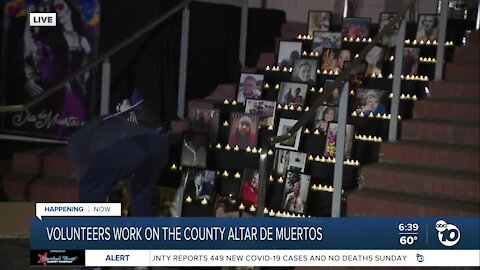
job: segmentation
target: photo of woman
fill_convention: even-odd
[[[362,113],[366,115],[373,113],[374,115],[386,113],[386,109],[385,105],[380,102],[385,95],[385,91],[372,89],[365,89],[359,88],[356,92],[356,113]]]
[[[326,131],[328,127],[328,123],[332,121],[337,121],[338,107],[320,106],[318,110],[317,108],[317,113],[314,122],[314,129],[318,129],[323,132],[327,132]]]

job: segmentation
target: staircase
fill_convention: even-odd
[[[479,31],[471,33],[468,38],[467,46],[456,47],[454,62],[446,64],[445,81],[431,82],[430,87],[431,98],[417,102],[414,112],[414,119],[402,123],[401,138],[398,142],[382,144],[379,163],[364,167],[360,174],[360,189],[347,195],[347,216],[480,216],[479,148],[480,144],[479,124],[480,120],[479,91],[480,62],[479,55]]]

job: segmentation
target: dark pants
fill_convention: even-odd
[[[80,202],[105,202],[108,195],[111,189],[120,179],[134,174],[131,184],[130,212],[132,216],[152,216],[152,204],[155,185],[168,160],[169,148],[167,137],[164,135],[157,135],[145,134],[118,141],[118,142],[96,153],[89,167],[85,173],[80,179],[79,186],[79,196]]]

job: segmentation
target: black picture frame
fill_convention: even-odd
[[[207,109],[191,107],[189,111],[188,117],[190,121],[190,127],[192,131],[196,132],[205,133],[209,134],[210,142],[212,144],[217,142],[218,138],[220,119],[220,111],[217,109]]]
[[[312,59],[300,58],[294,60],[294,64],[293,68],[291,81],[294,82],[302,83],[306,83],[309,85],[315,85],[316,83],[317,78],[318,60],[316,59]]]
[[[368,38],[370,34],[370,30],[371,18],[359,17],[347,17],[342,20],[342,37],[351,38],[355,39],[358,38],[362,39],[364,38]]]
[[[307,31],[308,35],[312,36],[314,31],[329,31],[330,29],[331,22],[332,18],[332,12],[328,11],[320,10],[309,10],[308,15],[308,27]]]
[[[209,145],[209,134],[205,133],[187,131],[183,133],[182,145],[181,160],[181,165],[187,167],[201,168],[205,168],[207,164],[207,157]]]
[[[308,84],[303,83],[289,82],[280,82],[280,88],[278,94],[277,101],[279,104],[286,105],[303,106],[305,103],[308,88]]]
[[[274,164],[274,172],[278,175],[286,176],[285,175],[287,171],[292,171],[304,173],[307,159],[307,153],[284,149],[276,149],[275,153]]]
[[[327,129],[326,138],[325,148],[323,157],[336,158],[336,143],[337,131],[338,123],[334,122],[330,122]],[[355,126],[347,123],[346,128],[345,139],[344,160],[349,159],[352,155],[352,151],[353,141],[355,133]]]
[[[216,194],[216,179],[217,181],[216,171],[194,168],[189,168],[186,173],[185,178],[185,182],[184,199],[190,197],[194,201],[199,201],[204,199],[210,202],[213,202]]]
[[[260,120],[259,125],[265,127],[272,126],[274,125],[276,108],[276,103],[275,101],[263,100],[255,100],[247,99],[246,101],[245,108],[245,112],[248,113],[255,113],[259,115]]]
[[[301,41],[297,41],[281,40],[278,45],[277,54],[276,52],[277,57],[276,61],[278,66],[283,68],[284,67],[293,67],[294,60],[300,58],[302,53],[302,48],[303,44]]]
[[[285,182],[283,195],[282,206],[282,210],[283,210],[300,214],[304,214],[305,213],[308,197],[310,186],[311,176],[297,172],[288,171],[285,178]]]
[[[418,41],[423,41],[425,42],[429,40],[431,41],[436,40],[438,41],[439,37],[439,21],[440,15],[438,14],[419,14],[418,17],[417,24],[417,28],[415,38]]]
[[[236,99],[238,103],[245,103],[245,99],[261,99],[263,90],[264,74],[248,73],[241,73],[239,82],[238,87],[237,95],[237,99]],[[245,93],[245,90],[248,90],[248,93]]]
[[[257,145],[259,126],[259,115],[255,113],[232,112],[229,125],[229,143],[232,147],[236,145],[241,149],[245,149],[249,146],[250,147],[256,147]]]
[[[312,47],[312,51],[315,52],[322,53],[324,48],[336,49],[340,49],[342,46],[342,34],[341,32],[319,31],[315,31],[314,33],[313,31]]]

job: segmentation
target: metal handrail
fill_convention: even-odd
[[[115,54],[127,46],[171,17],[176,13],[181,10],[187,5],[189,4],[190,0],[184,0],[161,16],[133,34],[129,37],[95,59],[89,63],[85,64],[76,71],[67,76],[52,87],[43,92],[42,94],[34,98],[26,104],[0,106],[0,112],[16,112],[25,110],[37,104],[49,96],[61,90],[64,85],[72,80],[79,75],[80,75],[95,67],[106,60],[111,56]]]
[[[337,77],[332,85],[323,91],[322,95],[314,102],[309,111],[305,112],[304,114],[289,131],[288,133],[278,136],[271,137],[262,145],[259,164],[259,173],[260,179],[257,204],[257,217],[264,217],[266,183],[267,181],[267,158],[270,147],[277,143],[287,140],[294,136],[312,117],[315,112],[327,99],[336,88],[340,89],[343,85],[351,71],[362,61],[363,61],[368,53],[394,25],[400,21],[406,12],[412,7],[416,0],[407,0],[404,4],[400,11],[388,23],[359,54],[352,62],[350,66],[342,71],[342,73]],[[396,41],[400,43],[404,41]],[[343,162],[343,160],[339,161],[336,162]]]

